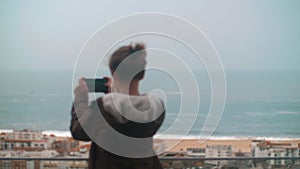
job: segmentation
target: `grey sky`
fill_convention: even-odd
[[[219,1],[214,0],[182,2],[153,0],[151,1],[111,1],[62,1],[58,0],[40,1],[16,1],[2,0],[0,3],[0,55],[1,59],[0,64],[0,70],[72,70],[77,56],[81,48],[85,42],[94,32],[107,23],[113,20],[123,16],[139,12],[164,12],[182,17],[190,21],[202,30],[210,39],[214,44],[218,51],[226,70],[236,69],[271,70],[300,70],[300,1],[296,0],[282,1],[273,1],[269,0],[263,1],[258,0],[238,1],[239,0]]]

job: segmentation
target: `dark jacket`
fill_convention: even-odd
[[[109,125],[118,132],[130,137],[140,138],[144,138],[148,137],[152,138],[157,131],[161,125],[164,119],[165,111],[152,121],[147,122],[143,123],[132,121],[125,118],[126,114],[127,104],[124,108],[124,104],[120,106],[119,110],[126,112],[124,116],[117,114],[115,110],[111,108],[110,101],[107,101],[107,97],[103,99],[103,97],[92,102],[90,106],[86,106],[86,101],[82,101],[82,99],[75,99],[72,109],[71,115],[72,115],[70,130],[74,139],[85,141],[92,141],[89,160],[89,169],[162,169],[161,165],[157,156],[156,155],[149,157],[139,158],[135,158],[125,157],[112,153],[97,145],[89,135],[84,131],[88,130],[82,126],[79,119],[86,115],[86,114],[90,114],[88,118],[93,119],[97,118],[97,113],[101,112],[104,118]],[[110,138],[109,134],[104,134],[105,136],[100,135],[96,137],[102,137],[111,142],[112,146],[116,146],[121,143],[113,139],[115,138]],[[98,130],[94,132],[96,132],[100,130],[104,130],[100,123],[98,122],[96,123],[100,125],[93,124],[94,128],[90,130]],[[141,103],[138,99],[137,105],[143,104],[143,100]],[[77,104],[79,108],[75,108]],[[147,115],[146,119],[149,117]],[[151,149],[152,151],[152,144]]]

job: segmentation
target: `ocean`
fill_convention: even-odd
[[[292,71],[226,71],[227,93],[225,108],[221,120],[213,134],[212,138],[218,139],[235,138],[241,139],[246,138],[263,138],[286,139],[295,139],[300,138],[300,72]],[[15,129],[25,129],[42,130],[46,133],[53,133],[59,135],[69,135],[70,115],[70,111],[72,103],[72,71],[7,71],[0,73],[1,80],[0,97],[0,132]],[[201,99],[199,103],[200,108],[198,112],[191,112],[186,108],[179,120],[178,115],[180,110],[181,94],[190,95],[189,99],[195,99],[193,93],[179,92],[179,87],[171,77],[160,72],[150,71],[146,73],[146,79],[141,83],[142,92],[148,92],[153,89],[158,88],[165,92],[166,105],[167,115],[159,133],[167,133],[164,137],[171,138],[175,138],[185,132],[188,138],[197,138],[200,134],[209,109],[211,94],[210,84],[206,72],[198,70],[193,72],[199,87]],[[166,132],[169,128],[174,127],[174,121],[181,121],[172,132]],[[186,125],[193,125],[188,132],[180,130]],[[198,114],[193,124],[188,123],[195,114]],[[175,72],[180,75],[180,71]],[[96,95],[100,97],[101,93]]]

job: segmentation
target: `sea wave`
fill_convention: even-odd
[[[299,112],[289,111],[280,111],[276,113],[278,114],[285,115],[298,114],[299,114]]]

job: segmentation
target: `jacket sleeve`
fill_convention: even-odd
[[[90,141],[90,138],[89,137],[84,130],[81,124],[80,123],[78,116],[79,115],[84,113],[86,112],[80,112],[76,113],[76,110],[79,111],[81,110],[79,110],[75,109],[74,103],[72,106],[71,115],[71,121],[70,130],[72,135],[74,139],[84,141]]]

